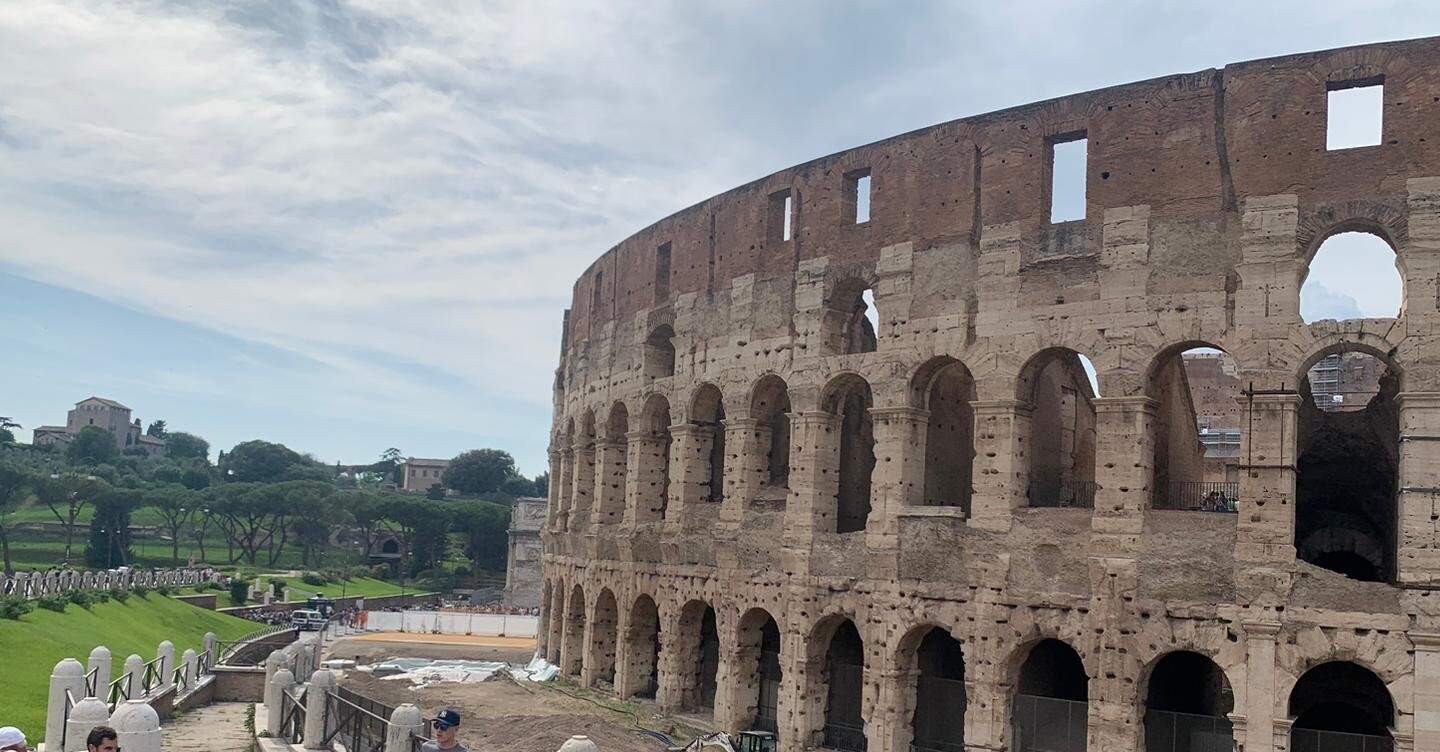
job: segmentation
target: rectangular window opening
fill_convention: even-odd
[[[767,224],[770,241],[781,242],[788,242],[792,237],[793,191],[786,189],[770,194]]]
[[[787,194],[784,198],[783,207],[782,241],[787,241],[791,240],[792,234],[792,225],[793,197]]]
[[[856,205],[855,224],[862,224],[870,221],[871,177],[868,173],[856,179],[855,200]]]
[[[869,221],[870,213],[871,172],[866,168],[845,173],[843,189],[841,197],[842,203],[842,217],[844,221],[851,221],[855,224],[863,224]]]
[[[671,243],[667,242],[657,247],[656,253],[654,287],[656,303],[668,300],[670,292],[671,260]]]
[[[592,301],[591,312],[593,318],[599,316],[603,298],[602,292],[603,288],[603,271],[597,271],[594,281],[592,292]]]
[[[1327,150],[1335,150],[1378,145],[1382,144],[1383,102],[1383,81],[1379,79],[1366,79],[1330,85],[1327,98]]]
[[[1058,137],[1050,142],[1051,180],[1051,223],[1058,223],[1076,220],[1083,220],[1086,216],[1086,192],[1088,139],[1083,132],[1070,136]]]

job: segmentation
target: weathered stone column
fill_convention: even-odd
[[[633,529],[637,524],[653,522],[663,519],[666,503],[669,469],[667,459],[669,448],[663,438],[648,430],[635,430],[627,434],[627,468],[624,518],[622,524],[625,529]]]
[[[1398,582],[1407,585],[1434,585],[1440,582],[1440,539],[1433,516],[1440,507],[1440,397],[1440,392],[1408,392],[1397,395],[1400,428],[1399,461],[1399,517],[1397,569]]]
[[[576,604],[573,598],[566,596],[563,601],[565,606],[559,666],[561,674],[578,678],[583,668],[585,629],[584,616],[584,604]],[[577,605],[580,611],[576,613]]]
[[[97,646],[90,652],[87,663],[87,679],[93,673],[95,677],[93,691],[90,695],[104,698],[110,681],[112,670],[112,658],[110,650],[103,646]]]
[[[1009,749],[1013,687],[1008,683],[981,679],[970,680],[971,671],[967,669],[966,687],[965,730],[964,735],[966,752],[986,752]]]
[[[777,700],[778,736],[778,752],[798,752],[816,747],[811,725],[812,705],[825,702],[823,697],[815,698],[806,692],[813,671],[819,671],[820,667],[811,665],[803,635],[787,630],[781,634],[781,654],[782,676]],[[819,709],[823,713],[823,703]]]
[[[172,680],[175,663],[174,645],[170,640],[164,640],[157,647],[157,656],[160,660],[159,670],[161,674],[159,686],[161,692],[174,685]]]
[[[1297,422],[1300,399],[1299,394],[1259,394],[1240,398],[1243,409],[1250,410],[1242,437],[1239,512],[1236,549],[1237,585],[1242,602],[1251,597],[1274,599],[1288,591],[1288,569],[1295,559],[1294,535],[1296,488]],[[1261,721],[1252,715],[1251,725]]]
[[[1032,406],[1017,400],[971,401],[975,422],[975,450],[971,526],[991,532],[1006,532],[1010,530],[1014,509],[1026,506],[1030,466],[1029,456]]]
[[[557,477],[558,492],[556,505],[557,510],[552,520],[552,532],[565,532],[569,530],[571,510],[573,499],[575,463],[572,447],[565,447],[561,450],[560,473]]]
[[[714,710],[715,725],[721,730],[732,733],[747,729],[754,714],[759,680],[754,670],[758,665],[760,649],[758,644],[743,647],[738,644],[738,625],[732,623],[731,628],[722,633],[717,676],[717,693]]]
[[[872,477],[872,505],[866,529],[866,545],[873,551],[893,552],[898,546],[898,517],[905,507],[922,504],[924,494],[926,445],[929,411],[907,406],[870,408],[874,432],[876,464]],[[882,578],[895,576],[893,572],[876,572],[873,576]]]
[[[328,745],[324,741],[326,718],[327,697],[336,688],[336,681],[333,673],[328,670],[322,669],[314,672],[310,679],[305,697],[306,707],[303,745],[305,749],[314,750],[326,749]]]
[[[67,692],[77,700],[85,695],[85,671],[80,662],[72,658],[66,658],[57,663],[50,678],[45,735],[45,746],[47,750],[60,750],[63,746],[61,741],[64,734],[65,708]]]
[[[1157,402],[1147,396],[1095,397],[1097,444],[1095,476],[1097,488],[1092,519],[1091,550],[1103,552],[1108,556],[1138,556],[1145,512],[1151,503],[1154,473],[1154,437]]]
[[[834,530],[835,524],[840,434],[840,417],[824,411],[805,411],[791,414],[791,458],[790,493],[787,499],[785,530],[785,545],[808,551],[817,532]]]
[[[669,497],[665,517],[667,533],[676,534],[695,526],[705,516],[700,506],[710,503],[710,473],[709,458],[712,446],[714,428],[689,424],[679,424],[669,427],[672,438],[669,489]]]
[[[768,446],[770,428],[752,418],[728,417],[725,422],[726,465],[724,475],[725,485],[720,513],[720,526],[732,530],[738,529],[743,519],[745,507],[758,493],[765,481],[768,473],[767,457],[764,448]]]
[[[562,494],[564,470],[564,454],[560,451],[552,448],[548,451],[549,471],[549,482],[547,490],[547,528],[552,531],[559,530],[558,523],[561,513],[561,505],[560,501]]]
[[[1430,633],[1410,632],[1409,637],[1415,647],[1414,688],[1413,708],[1414,722],[1414,748],[1420,750],[1440,749],[1440,634]]]
[[[657,669],[657,682],[656,703],[662,712],[672,712],[682,707],[687,686],[682,677],[686,667],[680,665],[689,652],[682,647],[677,627],[673,626],[678,622],[678,614],[667,614],[662,610],[659,614],[662,634],[667,632],[670,638],[661,640]]]
[[[573,464],[573,494],[568,521],[569,525],[567,529],[572,532],[587,532],[591,518],[590,514],[595,490],[595,444],[587,438],[580,438],[572,448]]]
[[[1276,622],[1245,621],[1242,625],[1246,635],[1247,661],[1246,715],[1245,752],[1274,752],[1273,742],[1278,729],[1275,720],[1275,697],[1276,639],[1281,625]],[[1288,727],[1283,730],[1286,738],[1288,734]],[[1281,751],[1287,747],[1282,742]]]
[[[563,583],[557,581],[557,585],[552,593],[551,602],[547,604],[548,612],[548,625],[549,635],[547,642],[546,660],[557,666],[561,665],[561,654],[564,638],[566,592]]]
[[[410,703],[404,703],[397,707],[392,713],[387,731],[384,752],[412,752],[412,737],[422,731],[424,724],[422,714],[418,707]]]
[[[914,667],[891,667],[877,672],[877,698],[867,719],[866,729],[868,744],[868,752],[909,752],[913,736],[913,719],[917,699],[916,689],[919,673]]]
[[[612,529],[623,521],[626,510],[627,472],[627,445],[621,441],[605,440],[597,443],[595,455],[595,476],[594,497],[595,501],[590,520],[589,530],[594,533]]]
[[[122,677],[123,700],[137,697],[142,690],[142,684],[145,662],[143,658],[136,654],[132,654],[125,659]]]
[[[283,696],[294,684],[294,676],[288,668],[278,668],[268,680],[264,689],[264,701],[266,712],[266,729],[270,736],[276,738],[280,736],[283,723]]]

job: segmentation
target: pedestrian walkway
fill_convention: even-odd
[[[164,723],[162,727],[162,751],[167,752],[245,752],[251,748],[253,736],[245,727],[246,710],[250,703],[242,702],[217,703],[185,713]]]

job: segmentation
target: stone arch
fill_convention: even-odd
[[[975,379],[964,363],[950,356],[937,356],[921,365],[910,380],[910,405],[927,411],[924,450],[924,474],[923,501],[926,506],[958,506],[968,514],[972,495],[975,452],[975,418],[971,403],[977,399]]]
[[[1324,741],[1338,742],[1346,735],[1359,735],[1377,740],[1391,740],[1396,722],[1396,703],[1388,688],[1374,672],[1352,661],[1328,661],[1308,669],[1292,687],[1288,696],[1287,713],[1292,720],[1291,743],[1293,749],[1321,748]],[[1374,746],[1382,750],[1388,746]]]
[[[1017,378],[1017,399],[1030,406],[1030,465],[1027,491],[1031,506],[1066,506],[1093,507],[1095,494],[1096,416],[1093,400],[1096,396],[1080,359],[1080,353],[1064,347],[1051,347],[1040,351],[1029,359]]]
[[[689,404],[689,422],[695,432],[694,447],[702,463],[698,477],[704,479],[700,499],[717,503],[723,500],[725,475],[726,440],[725,431],[726,411],[723,396],[719,388],[713,384],[705,383],[695,389]]]
[[[962,644],[947,627],[932,623],[923,623],[908,630],[899,642],[893,658],[899,678],[894,749],[910,749],[916,752],[948,752],[964,748],[966,658]]]
[[[647,376],[654,378],[674,377],[676,369],[675,331],[669,323],[657,326],[650,331],[642,345],[642,372]]]
[[[865,660],[864,641],[854,620],[844,613],[832,613],[818,620],[806,640],[807,661],[805,694],[810,704],[810,735],[819,737],[820,746],[848,752],[863,752],[867,745],[864,702]]]
[[[590,619],[590,636],[584,663],[584,682],[585,686],[613,685],[615,680],[617,649],[618,608],[615,596],[610,588],[602,587],[596,599],[593,613]]]
[[[769,611],[761,607],[753,607],[743,613],[737,623],[734,660],[735,664],[734,712],[751,728],[778,733],[778,703],[783,670],[780,658],[781,634],[779,623]]]
[[[546,607],[548,614],[548,633],[546,657],[547,661],[558,666],[561,664],[561,656],[565,635],[566,616],[565,611],[566,585],[563,579],[555,578],[550,594],[551,600],[547,602]]]
[[[1295,288],[1296,308],[1309,323],[1339,317],[1305,315],[1306,284],[1315,265],[1328,247],[1333,248],[1332,263],[1338,253],[1347,259],[1356,258],[1356,254],[1378,252],[1378,247],[1354,246],[1355,240],[1340,240],[1337,236],[1352,234],[1368,235],[1378,239],[1391,251],[1396,280],[1399,284],[1399,300],[1394,313],[1386,313],[1378,318],[1403,317],[1407,300],[1408,276],[1406,258],[1400,238],[1405,234],[1405,212],[1399,209],[1369,202],[1350,202],[1337,208],[1333,205],[1320,209],[1320,216],[1311,218],[1309,227],[1303,217],[1297,232],[1302,263],[1297,267]],[[1343,287],[1332,292],[1343,293],[1357,289],[1347,274]],[[1345,316],[1342,320],[1364,319],[1364,315]]]
[[[767,373],[757,381],[751,391],[750,417],[757,422],[757,450],[762,460],[760,469],[761,485],[776,488],[789,488],[790,447],[790,425],[789,414],[792,410],[788,386],[783,378],[774,373]]]
[[[1153,479],[1150,503],[1157,509],[1170,509],[1233,512],[1238,509],[1240,451],[1244,421],[1239,401],[1241,388],[1237,363],[1224,348],[1205,340],[1189,339],[1160,349],[1145,370],[1145,395],[1153,401],[1152,445]]]
[[[874,404],[870,384],[858,374],[847,372],[832,378],[822,393],[822,409],[838,420],[838,434],[833,459],[838,486],[836,490],[835,533],[845,533],[864,531],[871,509],[871,494],[875,457],[875,442],[873,421],[870,411]]]
[[[1194,651],[1181,649],[1169,651],[1155,658],[1142,672],[1138,695],[1143,705],[1144,749],[1154,752],[1176,750],[1205,749],[1230,746],[1234,736],[1233,727],[1227,716],[1237,708],[1231,682],[1222,667],[1208,656]]]
[[[573,451],[574,459],[571,529],[581,528],[589,524],[595,489],[595,457],[598,438],[597,422],[594,410],[587,407],[582,414],[579,429]]]
[[[583,669],[586,610],[586,600],[582,585],[577,582],[573,586],[566,604],[563,641],[560,657],[560,668],[562,673],[568,676],[580,677]]]
[[[826,299],[826,308],[822,322],[825,338],[832,353],[843,355],[874,352],[878,347],[879,328],[871,318],[878,319],[878,304],[871,312],[876,284],[875,280],[864,276],[849,276],[834,282]]]
[[[617,400],[611,406],[604,425],[603,435],[597,449],[596,462],[597,481],[596,488],[596,522],[601,525],[612,525],[622,521],[625,511],[628,480],[629,433],[630,429],[628,409],[623,401]]]
[[[1064,641],[1054,638],[1045,638],[1024,644],[1013,653],[1010,662],[1015,667],[1011,705],[1013,748],[1020,750],[1035,749],[1048,749],[1085,752],[1088,733],[1089,676],[1079,652]]]
[[[677,683],[677,699],[679,707],[691,709],[713,709],[718,686],[719,642],[717,616],[715,609],[705,600],[693,599],[686,602],[679,611],[673,634]]]
[[[671,452],[672,441],[671,432],[672,419],[669,401],[662,394],[652,393],[645,398],[635,434],[631,439],[635,446],[635,466],[628,470],[635,475],[634,510],[635,523],[658,522],[665,517],[668,504],[672,457]]]
[[[623,698],[635,697],[654,698],[658,690],[660,642],[660,616],[655,600],[648,594],[643,593],[636,596],[629,613],[623,636],[622,660],[617,672],[616,691]]]

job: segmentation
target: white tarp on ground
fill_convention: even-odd
[[[521,681],[544,682],[553,679],[558,673],[558,666],[550,663],[541,656],[537,655],[524,667],[509,667],[509,674],[514,678]]]
[[[487,681],[498,672],[507,668],[508,664],[501,662],[461,660],[436,660],[420,658],[391,658],[386,661],[362,667],[358,670],[370,672],[383,680],[406,680],[419,687],[445,682],[458,683]]]
[[[533,615],[513,615],[426,611],[405,611],[401,612],[369,611],[366,618],[366,630],[370,631],[497,636],[534,637],[538,634],[538,617]]]

